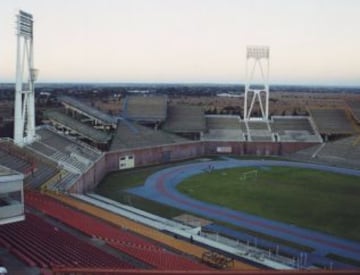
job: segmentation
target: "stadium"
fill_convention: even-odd
[[[239,167],[246,168],[236,174],[237,180],[249,185],[259,182],[262,174],[277,167],[296,169],[278,174],[275,182],[299,169],[327,172],[350,177],[359,177],[360,143],[360,103],[349,102],[346,109],[311,109],[308,116],[269,116],[269,87],[267,78],[260,88],[251,85],[251,76],[245,89],[243,115],[208,115],[198,106],[170,105],[167,96],[153,94],[145,95],[129,95],[124,101],[121,114],[113,116],[69,96],[58,97],[63,107],[44,112],[44,124],[35,127],[33,96],[37,70],[30,67],[28,89],[24,91],[21,78],[18,73],[16,93],[24,96],[15,96],[15,137],[0,139],[0,237],[1,265],[13,274],[127,274],[281,274],[288,272],[295,274],[358,274],[360,266],[360,244],[358,235],[352,240],[240,210],[199,199],[179,191],[178,186],[187,180],[200,175],[206,176],[202,183]],[[146,168],[153,168],[144,175],[144,181],[125,187],[126,199],[138,198],[155,203],[166,213],[168,208],[176,208],[177,217],[162,216],[136,204],[116,201],[97,193],[107,175],[118,175],[117,181],[125,178],[125,173],[139,174]],[[21,11],[18,16],[18,37],[32,39],[32,15]],[[248,61],[260,62],[269,60],[269,47],[248,47],[247,55]],[[351,226],[359,226],[355,212]],[[252,117],[254,108],[258,108],[260,116]],[[359,190],[355,184],[351,189],[356,195]],[[325,219],[333,219],[329,212]],[[218,193],[209,193],[215,198]]]

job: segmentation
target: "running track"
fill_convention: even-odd
[[[263,160],[238,160],[227,158],[222,161],[212,161],[183,165],[169,168],[159,171],[147,178],[146,182],[143,186],[129,189],[127,191],[136,195],[194,213],[217,220],[233,224],[245,228],[272,236],[287,240],[314,248],[316,254],[324,256],[328,253],[333,253],[355,259],[360,259],[360,243],[343,239],[326,234],[267,219],[257,216],[196,200],[189,197],[181,193],[176,190],[176,185],[188,177],[201,173],[211,165],[216,169],[251,166],[256,167],[283,166],[315,169],[319,170],[336,172],[344,174],[360,176],[360,171],[350,169],[313,164],[305,163],[283,161]]]

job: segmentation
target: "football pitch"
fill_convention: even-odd
[[[359,177],[309,169],[288,167],[247,167],[208,171],[186,179],[177,186],[178,190],[193,198],[278,221],[312,229],[355,240],[360,240],[360,186]]]

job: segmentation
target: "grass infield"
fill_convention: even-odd
[[[101,195],[122,203],[127,204],[152,213],[158,215],[169,218],[179,215],[183,213],[183,211],[158,203],[154,201],[148,200],[139,196],[133,195],[126,192],[126,189],[137,186],[142,185],[145,181],[147,177],[156,172],[162,169],[169,167],[169,165],[162,166],[157,166],[127,170],[120,171],[107,174],[100,184],[96,188],[95,192]]]
[[[247,168],[236,168],[220,170],[216,170],[210,173],[203,173],[187,179],[177,186],[178,190],[196,199],[208,202],[271,219],[301,226],[339,236],[360,241],[360,182],[359,177],[308,169],[285,167],[269,167],[259,168],[249,167]],[[248,176],[243,179],[246,172],[256,170],[258,171],[257,176]]]

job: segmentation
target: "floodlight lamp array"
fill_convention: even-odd
[[[260,59],[265,58],[269,58],[269,54],[270,50],[268,46],[248,46],[247,49],[247,56],[248,60],[250,58]]]
[[[33,34],[33,18],[31,14],[24,12],[20,10],[18,15],[17,16],[17,34],[24,37],[28,38],[32,38]]]

